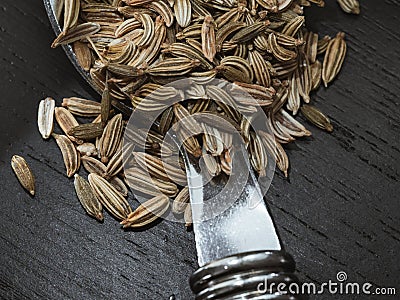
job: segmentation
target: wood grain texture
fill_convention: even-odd
[[[192,299],[187,278],[197,267],[193,233],[187,233],[181,224],[162,222],[142,232],[122,231],[118,223],[107,214],[103,225],[86,216],[74,194],[73,180],[66,178],[61,156],[54,141],[42,141],[36,125],[36,113],[39,100],[47,96],[54,96],[59,106],[63,97],[72,96],[98,98],[79,76],[60,49],[51,50],[50,45],[54,35],[49,24],[41,1],[22,1],[2,0],[0,4],[0,91],[0,175],[2,186],[0,193],[0,299],[166,299],[173,294],[179,299]],[[308,10],[307,26],[320,33],[333,35],[340,30],[345,31],[348,44],[348,56],[339,77],[326,89],[322,88],[312,96],[313,103],[332,118],[335,131],[330,135],[308,125],[314,136],[296,142],[287,147],[291,162],[290,179],[286,180],[277,174],[267,197],[286,248],[296,258],[299,277],[303,281],[320,283],[335,279],[337,271],[346,271],[351,282],[370,282],[377,286],[395,286],[400,294],[398,254],[400,250],[399,197],[400,148],[399,144],[400,120],[399,98],[400,38],[399,1],[387,0],[383,1],[362,1],[362,12],[360,16],[353,16],[342,13],[334,1],[328,1],[325,9],[313,8]],[[37,193],[33,199],[20,187],[10,167],[10,159],[14,153],[25,157],[36,175]],[[310,299],[365,299],[365,296],[338,296],[325,294]]]

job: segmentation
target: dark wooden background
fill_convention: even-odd
[[[181,224],[163,222],[143,232],[124,232],[108,214],[103,225],[86,216],[74,194],[73,181],[67,178],[59,151],[54,141],[42,141],[37,129],[36,116],[38,101],[49,94],[60,103],[63,96],[97,97],[79,76],[61,49],[51,50],[50,45],[54,37],[41,1],[1,0],[0,5],[0,209],[0,299],[167,299],[173,294],[179,299],[192,299],[187,279],[197,266],[193,232],[187,233]],[[346,271],[349,282],[369,282],[380,287],[391,286],[399,288],[400,215],[399,210],[399,150],[400,38],[400,6],[397,0],[381,1],[362,1],[362,12],[360,16],[353,16],[342,13],[334,1],[328,1],[326,9],[314,8],[308,11],[307,25],[313,30],[332,35],[341,29],[347,33],[348,56],[338,79],[327,89],[322,88],[312,97],[314,104],[331,117],[336,130],[330,135],[310,126],[314,137],[295,142],[288,150],[291,162],[290,181],[277,174],[268,195],[269,203],[287,250],[296,258],[298,275],[303,281],[320,283],[336,279],[337,272]],[[19,154],[25,157],[36,175],[37,195],[33,198],[23,191],[9,167],[12,154]],[[365,299],[365,296],[331,296],[324,294],[313,299]],[[386,299],[386,297],[371,296],[367,299]]]

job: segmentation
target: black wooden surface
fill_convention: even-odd
[[[72,67],[61,49],[52,50],[49,45],[54,37],[41,1],[0,0],[0,181],[0,299],[166,299],[173,294],[179,299],[192,299],[187,278],[197,267],[193,233],[187,233],[181,224],[163,222],[143,232],[123,232],[118,223],[107,215],[103,225],[86,216],[75,196],[72,179],[66,178],[61,156],[54,141],[43,141],[37,131],[36,114],[38,101],[49,94],[59,103],[64,96],[94,97],[93,93]],[[322,88],[312,97],[314,104],[330,116],[336,129],[331,135],[309,126],[314,137],[297,141],[288,147],[291,166],[289,182],[277,174],[268,195],[269,203],[287,250],[296,258],[298,275],[302,281],[320,283],[336,279],[337,272],[345,271],[352,282],[370,282],[377,286],[395,286],[399,294],[399,253],[400,248],[399,209],[399,156],[400,32],[400,6],[397,0],[375,1],[362,1],[362,12],[360,16],[350,16],[341,12],[334,1],[328,1],[326,8],[308,10],[308,27],[323,34],[334,34],[341,29],[347,33],[348,56],[339,78],[327,89]],[[10,168],[10,159],[13,154],[24,155],[37,177],[37,194],[33,199],[22,190]],[[366,296],[324,294],[311,299],[366,299]],[[367,299],[399,299],[395,297],[371,296]]]

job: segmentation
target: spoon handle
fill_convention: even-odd
[[[290,293],[297,290],[290,288],[290,291],[288,286],[300,286],[298,279],[294,274],[295,268],[295,263],[292,257],[286,251],[260,251],[244,253],[230,256],[211,262],[197,270],[190,278],[190,286],[195,295],[195,300],[234,299],[259,299],[282,300],[293,300],[308,299],[304,295]]]

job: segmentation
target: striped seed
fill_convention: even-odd
[[[328,117],[327,117],[315,107],[311,105],[304,105],[301,107],[301,111],[308,121],[314,125],[329,132],[333,132],[333,127]]]
[[[174,7],[173,5],[176,20],[179,25],[183,28],[187,27],[190,23],[192,15],[192,10],[191,1],[187,0],[174,0]]]
[[[106,175],[106,166],[99,160],[93,157],[89,156],[82,156],[81,159],[82,164],[85,170],[89,173],[94,173],[99,175],[103,177]]]
[[[73,43],[72,47],[76,57],[79,64],[82,68],[84,70],[87,72],[89,71],[92,65],[93,61],[93,57],[92,52],[86,43],[80,42],[81,41],[77,41]]]
[[[174,182],[181,185],[186,185],[187,181],[186,173],[178,166],[173,165],[166,162],[156,157],[146,153],[142,152],[133,152],[133,157],[134,155],[135,160],[141,168],[149,172],[153,176],[162,180]]]
[[[168,197],[164,195],[158,195],[153,198],[143,203],[133,212],[128,215],[127,218],[122,221],[121,224],[125,228],[131,227],[132,228],[137,228],[142,227],[149,224],[153,222],[163,215],[168,209],[170,204],[170,201]]]
[[[78,25],[67,32],[62,32],[53,42],[51,46],[53,48],[55,48],[60,45],[64,45],[68,44],[87,38],[96,33],[100,30],[100,25],[97,23],[87,22],[89,23],[85,23]]]
[[[346,53],[347,48],[346,43],[344,39],[345,35],[343,32],[339,32],[334,39],[329,42],[325,55],[322,68],[322,79],[326,88],[330,82],[334,79],[339,72],[343,63]]]
[[[81,204],[89,216],[92,216],[100,222],[102,222],[104,218],[102,210],[102,205],[94,194],[92,189],[88,181],[87,181],[77,174],[74,174],[74,185],[77,196]]]
[[[96,138],[102,135],[103,131],[103,126],[99,123],[84,123],[86,124],[81,124],[77,126],[73,127],[68,131],[68,135],[73,137],[78,140],[91,140]]]
[[[131,208],[129,204],[123,196],[108,182],[103,178],[97,174],[91,173],[88,177],[89,182],[92,188],[94,193],[98,199],[105,209],[117,219],[122,220],[126,219],[128,215],[132,212]]]
[[[186,186],[179,192],[172,203],[172,212],[176,214],[180,214],[184,213],[185,210],[187,205],[188,204],[190,199],[189,190],[188,186]]]
[[[99,146],[98,151],[100,156],[103,163],[107,163],[112,156],[117,150],[121,142],[123,129],[122,118],[122,114],[118,114],[111,119],[106,126],[100,139],[99,140]]]
[[[55,110],[55,117],[58,124],[66,135],[72,140],[70,141],[72,141],[82,145],[83,141],[74,137],[70,135],[69,136],[69,131],[73,128],[79,126],[79,123],[71,113],[70,111],[62,107],[56,107]]]
[[[174,197],[178,193],[178,189],[176,184],[156,178],[152,178],[147,172],[140,168],[136,167],[125,169],[125,174],[126,180],[130,188],[137,191],[147,195],[156,196],[160,194],[168,195],[166,196],[170,197]]]
[[[209,15],[207,15],[204,19],[202,26],[201,32],[202,48],[204,55],[208,60],[212,62],[213,61],[216,54],[216,45],[215,26],[213,18]]]
[[[61,151],[66,169],[66,173],[68,177],[72,177],[77,171],[79,169],[80,163],[80,155],[78,151],[76,150],[75,146],[72,142],[67,136],[55,134],[53,133],[52,135],[56,141],[57,144]]]
[[[340,6],[343,11],[347,13],[355,14],[359,14],[360,12],[360,5],[358,0],[337,0],[337,2]]]
[[[40,134],[41,134],[43,139],[48,139],[50,136],[53,130],[53,121],[54,117],[55,103],[54,99],[48,97],[45,99],[40,101],[38,111],[38,117],[37,121]]]
[[[68,109],[72,114],[85,117],[94,117],[100,114],[101,110],[100,105],[101,104],[95,101],[75,97],[71,97],[69,98],[64,98],[62,104],[62,106]]]
[[[14,155],[11,160],[11,164],[12,168],[18,179],[20,183],[26,191],[27,190],[33,197],[35,193],[35,179],[33,174],[25,159],[23,157],[16,155]]]

